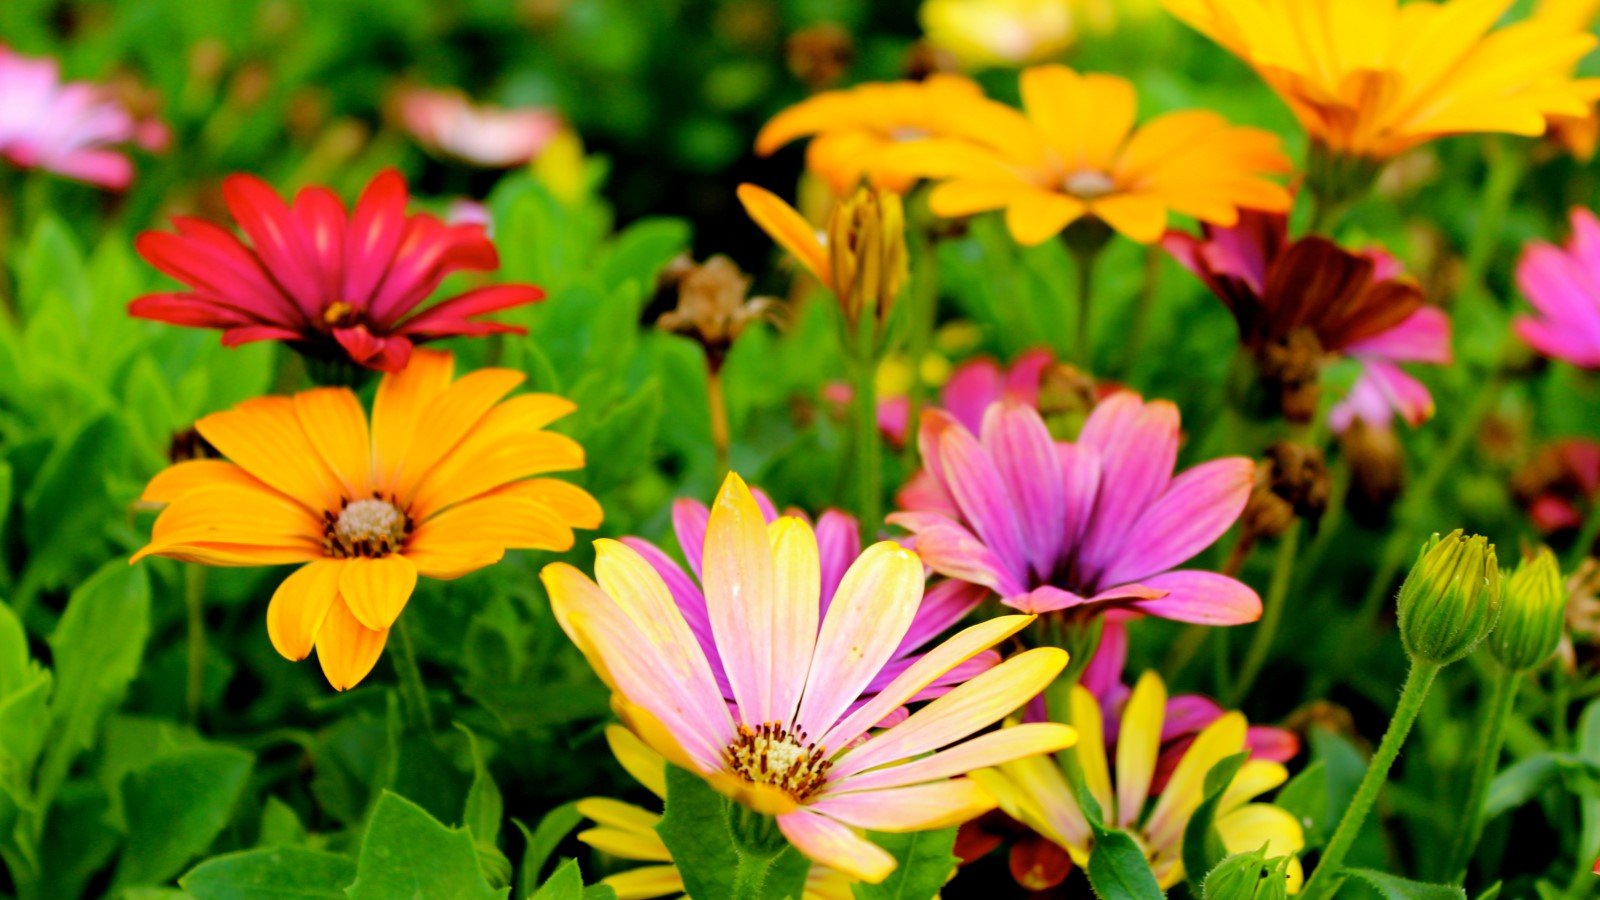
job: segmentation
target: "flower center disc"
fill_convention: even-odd
[[[397,551],[411,531],[412,524],[408,516],[394,504],[383,499],[373,498],[348,502],[337,515],[325,513],[325,548],[334,556],[343,558],[356,557],[381,557]]]
[[[1092,170],[1079,170],[1067,176],[1062,183],[1066,192],[1081,199],[1090,200],[1105,196],[1114,192],[1116,188],[1114,181],[1105,173]]]
[[[804,801],[817,792],[826,781],[826,774],[832,763],[827,757],[826,749],[808,740],[804,731],[798,728],[791,731],[775,721],[754,726],[739,725],[736,737],[723,753],[731,771],[753,784],[769,785],[783,790],[797,801]]]

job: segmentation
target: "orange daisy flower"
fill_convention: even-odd
[[[897,147],[881,164],[892,171],[929,177],[941,181],[929,197],[933,212],[949,218],[1003,209],[1013,238],[1025,245],[1039,245],[1081,219],[1094,218],[1139,243],[1153,243],[1163,235],[1172,211],[1228,228],[1236,223],[1240,207],[1284,213],[1293,203],[1288,190],[1267,176],[1289,172],[1290,164],[1277,137],[1263,130],[1232,126],[1215,113],[1201,111],[1171,112],[1135,128],[1137,97],[1130,81],[1104,74],[1082,75],[1062,65],[1032,67],[1021,74],[1023,112],[989,100],[972,103],[957,139],[931,139]]]
[[[267,612],[268,635],[281,656],[296,662],[315,650],[328,683],[341,692],[359,683],[373,668],[419,577],[453,579],[499,561],[507,549],[567,550],[574,542],[573,528],[596,528],[603,514],[591,495],[570,483],[536,476],[582,468],[585,452],[575,441],[543,427],[575,409],[570,400],[547,394],[508,395],[525,377],[507,369],[483,369],[453,380],[454,360],[449,353],[417,350],[405,370],[383,376],[369,420],[354,392],[344,388],[319,388],[294,395],[256,398],[196,422],[197,431],[227,458],[180,462],[154,477],[141,499],[166,505],[154,524],[151,540],[131,561],[154,555],[212,566],[301,565],[275,591]]]

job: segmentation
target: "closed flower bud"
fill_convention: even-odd
[[[886,321],[895,299],[907,278],[908,264],[903,207],[899,195],[864,185],[851,197],[838,203],[830,217],[828,227],[828,248],[831,267],[831,282],[852,333],[864,315],[880,322]]]
[[[1566,592],[1555,556],[1548,548],[1541,548],[1535,556],[1523,559],[1503,583],[1504,606],[1500,622],[1488,641],[1489,652],[1506,668],[1513,671],[1525,671],[1541,665],[1556,651],[1562,634],[1566,600]]]
[[[1444,537],[1435,534],[1423,547],[1416,562],[1400,590],[1398,601],[1399,630],[1407,652],[1415,661],[1444,665],[1463,659],[1495,628],[1501,612],[1500,574],[1493,545],[1481,536],[1467,536],[1459,529]]]
[[[1220,862],[1204,877],[1203,888],[1203,900],[1284,900],[1288,895],[1290,877],[1288,873],[1289,856],[1269,860],[1262,849],[1228,856]]]

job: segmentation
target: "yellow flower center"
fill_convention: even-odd
[[[357,322],[359,318],[354,307],[342,301],[334,301],[324,310],[322,318],[325,324],[330,327],[347,327]]]
[[[792,731],[775,721],[754,726],[739,725],[736,737],[724,751],[725,760],[732,772],[750,783],[773,786],[786,792],[798,802],[803,802],[817,792],[825,783],[826,773],[833,763],[827,757],[826,749],[810,741],[802,729],[796,728]]]
[[[1100,171],[1088,170],[1079,170],[1068,175],[1063,182],[1064,191],[1083,200],[1091,200],[1111,194],[1115,191],[1116,185],[1110,176]]]
[[[344,503],[338,514],[324,512],[324,546],[329,555],[339,558],[364,557],[383,557],[400,549],[414,526],[409,516],[392,502],[376,497]]]

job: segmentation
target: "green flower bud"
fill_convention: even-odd
[[[1559,566],[1553,553],[1547,548],[1541,548],[1535,556],[1521,560],[1516,568],[1503,582],[1504,607],[1500,623],[1488,640],[1488,650],[1507,670],[1524,671],[1540,666],[1555,652],[1561,637],[1565,614],[1566,594]]]
[[[1493,545],[1481,536],[1467,536],[1459,529],[1442,538],[1435,533],[1423,547],[1416,562],[1400,590],[1398,601],[1399,628],[1406,651],[1415,660],[1444,666],[1466,657],[1495,627],[1501,612],[1500,574]]]
[[[1289,880],[1287,872],[1290,857],[1268,859],[1263,849],[1251,852],[1235,854],[1222,860],[1206,875],[1203,885],[1203,900],[1286,900]]]

